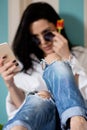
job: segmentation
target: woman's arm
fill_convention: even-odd
[[[10,96],[13,103],[16,107],[17,108],[21,107],[20,106],[23,102],[25,98],[25,95],[23,91],[18,88],[13,84],[12,86],[8,88],[9,92],[10,92]]]

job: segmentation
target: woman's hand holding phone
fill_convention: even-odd
[[[18,63],[17,64],[16,60],[5,62],[7,63],[3,63],[6,61],[7,57],[5,55],[4,57],[0,57],[0,73],[6,84],[9,89],[10,85],[11,87],[14,86],[13,79],[14,76],[16,72],[14,71],[17,69]]]
[[[13,80],[13,76],[14,78],[15,72],[16,74],[19,69],[19,66],[17,62],[16,58],[13,53],[11,49],[7,43],[2,43],[4,44],[0,44],[0,73],[2,77],[6,83],[7,85],[7,87],[13,86],[14,85]]]

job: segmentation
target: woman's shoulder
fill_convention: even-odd
[[[72,47],[72,52],[76,54],[80,53],[84,53],[85,54],[86,53],[87,55],[87,48],[82,46],[74,46],[76,47]]]
[[[85,69],[87,73],[87,48],[85,47],[79,46],[75,46],[77,47],[73,47],[72,50],[73,55],[75,55],[75,56],[81,65],[85,68]]]

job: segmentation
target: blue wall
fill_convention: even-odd
[[[0,124],[2,124],[6,123],[7,119],[6,109],[4,108],[6,108],[5,103],[6,96],[7,94],[7,90],[4,82],[2,78],[0,76]]]
[[[7,41],[8,39],[8,0],[0,0],[0,43],[3,42]]]
[[[3,42],[8,41],[8,1],[6,0],[0,0],[0,43]],[[6,86],[5,86],[4,82],[0,76],[0,124],[4,124],[7,120],[7,118],[5,106],[5,100],[7,92]]]
[[[75,45],[82,45],[83,47],[84,43],[84,0],[59,0],[59,12],[61,16],[65,19],[65,23],[66,31],[68,35],[70,38],[71,42]]]

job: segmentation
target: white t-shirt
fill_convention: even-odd
[[[25,73],[21,72],[15,75],[14,80],[15,83],[17,87],[22,89],[25,93],[26,94],[32,91],[34,91],[38,90],[36,91],[40,90],[38,91],[43,90],[48,90],[46,85],[45,82],[42,77],[43,71],[41,65],[37,63],[34,63],[34,67],[35,69],[33,73],[32,71],[32,75],[29,75]],[[87,101],[87,76],[84,69],[82,67],[79,63],[75,57],[72,58],[74,59],[72,59],[70,64],[73,72],[73,74],[77,74],[75,73],[79,74],[79,88],[85,100],[86,99]],[[18,109],[15,107],[10,98],[9,92],[8,95],[6,99],[6,107],[9,120],[10,119],[11,119],[20,108]],[[75,55],[75,50],[73,47],[73,52]],[[27,72],[30,73],[31,69],[30,71]]]

